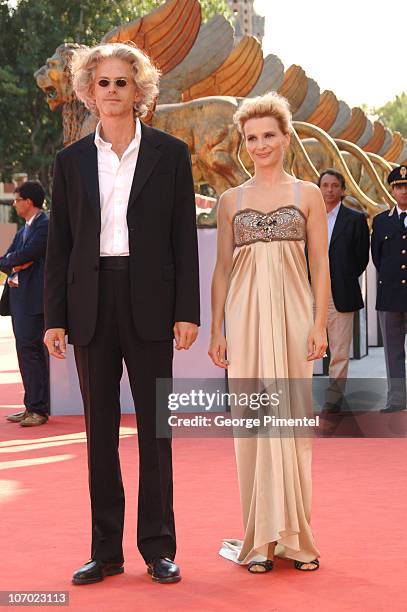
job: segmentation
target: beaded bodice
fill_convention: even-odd
[[[287,205],[266,213],[249,208],[240,210],[234,216],[233,222],[234,244],[238,247],[260,241],[265,242],[288,240],[305,240],[306,236],[306,220],[304,215],[300,209],[295,206]]]
[[[268,212],[263,212],[255,209],[242,207],[243,192],[246,190],[243,186],[239,187],[237,193],[236,212],[233,219],[234,246],[239,247],[257,242],[267,242],[287,240],[288,241],[306,241],[306,218],[300,207],[300,181],[295,180],[293,183],[293,205],[284,205]]]

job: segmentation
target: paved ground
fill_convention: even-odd
[[[352,359],[350,363],[349,374],[350,377],[361,378],[379,378],[386,377],[386,371],[383,347],[369,347],[369,353],[367,357],[360,359]]]

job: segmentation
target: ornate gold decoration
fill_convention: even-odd
[[[304,71],[300,66],[292,65],[287,70],[285,73],[283,82],[278,91],[279,94],[287,98],[290,102],[291,110],[293,114],[299,109],[306,95],[308,87],[308,79]]]
[[[132,41],[141,49],[145,51],[153,62],[163,73],[167,73],[176,66],[189,52],[194,43],[199,31],[201,20],[201,11],[199,2],[195,0],[170,0],[153,11],[148,15],[124,25],[116,27],[102,38],[102,43],[123,42]]]
[[[171,133],[188,143],[191,153],[196,188],[205,183],[219,195],[225,190],[246,180],[253,168],[242,139],[231,120],[243,96],[260,95],[273,88],[287,97],[293,112],[295,130],[285,157],[285,169],[299,178],[316,182],[320,171],[330,165],[344,173],[348,188],[347,202],[352,206],[366,211],[370,217],[395,202],[384,184],[389,171],[398,164],[407,164],[407,141],[397,132],[392,132],[379,121],[371,123],[361,108],[351,108],[331,91],[320,92],[318,84],[307,76],[300,66],[292,65],[284,73],[284,66],[278,56],[270,55],[264,59],[260,45],[255,38],[246,36],[233,49],[233,33],[229,22],[219,14],[202,27],[199,0],[169,0],[148,15],[113,29],[103,37],[102,42],[131,41],[146,52],[163,73],[159,102],[169,102],[151,109],[148,120],[152,125]],[[69,144],[93,131],[97,120],[76,98],[72,89],[70,62],[79,45],[65,44],[59,46],[52,57],[35,74],[38,85],[44,92],[51,111],[62,107],[64,144]],[[198,222],[206,227],[216,225],[216,205],[209,214],[200,215]]]
[[[248,36],[244,36],[219,68],[213,74],[202,81],[195,84],[187,90],[183,92],[182,97],[183,101],[187,101],[198,98],[218,95],[231,96],[246,96],[255,85],[262,71],[263,65],[263,57],[261,47],[256,39]]]

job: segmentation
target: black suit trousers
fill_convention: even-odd
[[[171,438],[156,438],[156,378],[172,378],[173,341],[145,341],[138,338],[132,317],[130,294],[129,272],[125,269],[101,270],[99,280],[98,316],[95,333],[89,345],[74,347],[75,356],[85,413],[88,453],[89,483],[92,517],[92,558],[103,561],[123,562],[122,542],[125,500],[119,460],[120,388],[123,358],[127,367],[131,389],[136,409],[139,453],[139,491],[137,545],[145,561],[162,556],[174,558],[176,549],[173,503]]]

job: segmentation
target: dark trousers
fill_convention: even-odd
[[[387,407],[394,406],[405,408],[406,404],[406,395],[405,340],[407,329],[407,313],[401,312],[397,312],[379,311],[379,318],[383,339],[388,385]]]
[[[145,342],[137,336],[131,313],[129,276],[128,269],[103,269],[127,264],[127,258],[102,258],[99,286],[98,318],[94,337],[88,346],[74,346],[76,362],[84,405],[87,436],[89,479],[92,517],[92,558],[104,561],[123,562],[122,544],[125,500],[119,460],[120,388],[123,358],[127,367],[132,394],[136,408],[139,452],[139,488],[137,545],[146,562],[161,555],[174,559],[176,547],[173,507],[171,438],[156,438],[156,378],[172,378],[173,341]]]
[[[13,330],[15,338],[18,361],[24,388],[24,405],[28,411],[44,415],[49,414],[49,360],[47,351],[43,342],[44,330],[44,319],[43,314],[30,315],[26,313],[26,305],[21,297],[19,288],[10,288],[9,296]]]

